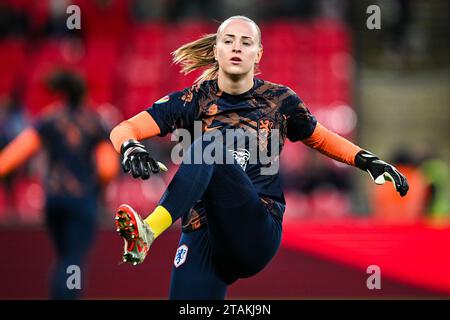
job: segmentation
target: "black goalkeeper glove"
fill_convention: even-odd
[[[396,190],[402,197],[406,195],[409,189],[408,183],[406,177],[399,172],[395,167],[381,160],[375,155],[365,150],[361,150],[355,157],[355,166],[365,171],[367,171],[376,184],[380,185],[384,184],[387,179],[393,183]]]
[[[149,178],[151,173],[157,173],[168,170],[165,165],[153,159],[143,144],[135,140],[127,140],[122,144],[121,149],[121,153],[123,157],[121,164],[122,168],[126,174],[131,171],[133,177],[136,178],[140,177],[145,180]]]

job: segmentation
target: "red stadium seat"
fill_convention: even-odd
[[[82,53],[77,42],[69,41],[62,41],[50,40],[41,43],[41,45],[36,47],[34,52],[28,57],[27,72],[24,87],[24,104],[33,116],[37,115],[46,107],[53,102],[57,101],[57,97],[48,90],[45,83],[48,76],[54,71],[61,68],[68,69],[80,73],[80,65],[82,57]]]
[[[159,22],[153,22],[147,24],[135,26],[130,32],[131,36],[130,43],[129,43],[131,50],[136,53],[149,54],[159,54],[164,51],[168,49],[168,43],[167,39],[168,35],[167,30],[173,27],[167,23]]]
[[[144,181],[136,179],[132,179],[127,176],[123,176],[108,185],[106,195],[106,206],[109,212],[114,212],[122,203],[126,203],[130,205],[143,215],[150,213],[155,208],[163,193],[167,185],[161,176],[152,176],[153,182],[148,184]]]
[[[0,185],[0,222],[3,222],[7,220],[8,218],[9,211],[10,209],[8,204],[7,191],[6,191],[4,186],[2,185]]]
[[[29,223],[33,224],[42,222],[42,218],[44,207],[44,190],[42,182],[39,178],[33,177],[25,178],[25,177],[15,182],[13,188],[13,192],[12,196],[14,205],[17,211],[20,221],[24,223]]]
[[[218,25],[216,26],[210,23],[204,21],[198,20],[192,20],[188,21],[184,21],[174,25],[175,29],[173,40],[176,40],[172,44],[177,47],[185,43],[193,41],[206,34],[215,33],[217,29]]]
[[[157,86],[151,86],[140,88],[130,88],[126,90],[126,94],[123,100],[123,103],[120,104],[122,112],[125,118],[129,118],[151,106],[152,104],[160,98],[165,95],[161,89],[159,85]]]
[[[4,0],[1,2],[6,2],[8,6],[19,12],[25,13],[29,18],[31,32],[35,32],[37,33],[41,31],[48,20],[50,16],[50,0],[31,1],[27,0]]]
[[[114,83],[118,72],[119,50],[119,44],[116,40],[95,39],[91,38],[86,44],[85,49],[85,55],[82,61],[82,68],[84,72],[87,83],[88,93],[87,91],[89,102],[95,106],[105,103],[112,103],[114,99],[113,95]]]
[[[23,79],[24,74],[26,62],[25,42],[21,39],[10,39],[6,40],[0,41],[0,75],[1,73],[0,82],[0,96],[6,94],[11,93],[19,84]]]
[[[83,25],[83,29],[88,38],[92,37],[96,38],[101,37],[105,38],[122,40],[127,35],[131,22],[130,20],[129,7],[130,2],[125,0],[103,1],[77,0],[76,2],[80,7],[82,13]]]

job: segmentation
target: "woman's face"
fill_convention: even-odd
[[[262,48],[259,43],[260,40],[256,26],[252,23],[244,20],[236,19],[232,19],[228,21],[219,29],[217,42],[214,48],[215,57],[219,64],[219,68],[227,74],[236,76],[241,75],[245,75],[251,72],[253,75],[254,69],[254,65],[260,61],[262,54]]]

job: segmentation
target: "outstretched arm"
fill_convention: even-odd
[[[18,167],[28,159],[36,152],[41,148],[41,139],[37,131],[33,128],[27,128],[6,146],[0,153],[0,177],[7,175],[9,173]]]
[[[399,172],[395,167],[381,160],[375,155],[368,151],[364,150],[342,137],[334,133],[327,129],[318,122],[311,136],[301,141],[312,148],[336,160],[359,168],[364,171],[367,171],[376,184],[384,184],[386,179],[393,182],[395,188],[401,196],[405,196],[409,188],[406,177]]]

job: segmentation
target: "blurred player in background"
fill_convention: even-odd
[[[123,157],[122,166],[125,172],[131,172],[134,178],[148,179],[151,174],[167,170],[164,165],[154,160],[140,141],[157,135],[164,136],[178,128],[186,128],[192,133],[195,121],[202,121],[202,137],[195,140],[185,154],[185,160],[192,160],[197,149],[205,150],[212,142],[200,138],[212,133],[223,132],[228,129],[241,129],[256,140],[259,148],[268,150],[272,138],[281,150],[286,138],[294,142],[299,141],[338,161],[354,166],[368,172],[377,184],[383,184],[386,178],[390,179],[402,197],[409,191],[406,178],[392,166],[327,129],[318,122],[295,92],[286,87],[255,78],[255,73],[263,52],[260,29],[252,20],[242,16],[234,16],[222,23],[216,33],[184,45],[174,52],[174,61],[181,64],[185,73],[207,66],[197,85],[169,95],[154,103],[152,107],[121,123],[113,129],[110,136],[115,148]],[[234,163],[220,164],[208,164],[200,155],[200,163],[191,164],[186,161],[182,163],[155,210],[144,221],[130,205],[120,205],[116,215],[116,226],[124,241],[123,261],[135,264],[143,262],[153,241],[182,216],[182,234],[174,260],[170,291],[170,299],[225,299],[228,285],[240,278],[250,277],[262,270],[275,255],[280,245],[285,202],[277,171],[271,174],[261,174],[265,165],[259,159],[255,164],[248,161],[252,154],[247,150],[228,149],[235,141],[225,141],[222,146],[224,155],[231,152]],[[276,128],[280,131],[279,137],[273,134]]]
[[[51,299],[75,299],[80,297],[81,290],[67,288],[68,266],[73,265],[80,267],[84,278],[83,268],[88,251],[92,246],[98,217],[97,202],[101,185],[107,183],[117,174],[119,166],[118,157],[108,140],[107,131],[98,115],[84,106],[85,84],[79,77],[69,72],[62,71],[51,74],[48,83],[51,90],[61,95],[64,104],[59,108],[48,112],[31,127],[27,128],[5,147],[0,154],[0,176],[5,176],[32,156],[41,149],[45,151],[48,163],[45,182],[46,198],[45,222],[56,250],[57,259],[51,286]]]

